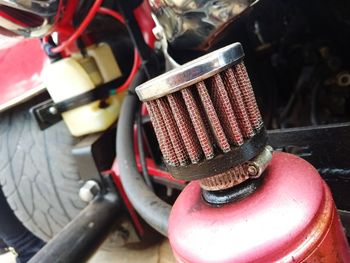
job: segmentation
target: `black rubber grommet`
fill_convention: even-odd
[[[246,181],[238,185],[232,187],[228,189],[216,191],[209,191],[202,189],[202,198],[208,203],[212,205],[218,206],[229,203],[233,202],[238,201],[246,197],[255,192],[258,187],[262,184],[263,180],[263,176],[260,177],[256,179],[249,179]]]

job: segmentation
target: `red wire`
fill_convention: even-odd
[[[127,79],[122,85],[117,88],[116,92],[120,93],[127,89],[129,89],[128,88],[136,74],[141,63],[141,62],[140,58],[136,49],[135,48],[134,55],[134,60],[132,69]]]
[[[128,88],[136,74],[141,63],[141,60],[139,55],[136,49],[134,51],[134,59],[133,66],[129,75],[125,82],[120,86],[118,87],[116,91],[119,93],[123,92],[124,90],[128,89]],[[100,7],[98,11],[99,13],[111,16],[113,17],[120,22],[124,24],[125,24],[124,18],[117,12],[108,8]]]
[[[111,16],[118,20],[120,23],[125,24],[125,21],[122,15],[121,15],[117,12],[111,9],[110,9],[103,7],[99,7],[98,11],[99,13]]]
[[[53,53],[57,53],[61,52],[70,45],[77,40],[84,30],[85,30],[92,20],[97,12],[98,12],[103,0],[96,0],[95,2],[81,24],[80,25],[70,38],[62,43],[58,46],[51,49],[51,50]]]
[[[83,21],[78,28],[69,39],[51,50],[54,53],[58,53],[63,51],[67,47],[77,40],[78,38],[86,28],[94,17],[97,12],[102,14],[111,16],[117,20],[121,23],[125,24],[124,18],[117,12],[113,10],[107,8],[101,7],[103,0],[96,0],[96,1]],[[129,75],[125,82],[116,89],[118,93],[122,92],[128,88],[136,74],[139,67],[141,63],[141,60],[136,49],[135,48],[134,55],[134,59],[133,66]]]

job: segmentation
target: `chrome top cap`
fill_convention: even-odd
[[[241,43],[234,43],[205,55],[183,65],[146,82],[136,88],[136,93],[141,101],[150,101],[167,95],[175,92],[199,82],[214,75],[235,63],[239,62],[244,56],[244,52]]]

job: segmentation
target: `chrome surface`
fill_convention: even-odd
[[[156,38],[159,42],[161,47],[161,49],[164,55],[165,61],[165,67],[166,71],[179,67],[180,65],[169,55],[168,50],[168,41],[167,41],[164,29],[160,23],[157,18],[154,14],[152,14],[152,18],[154,21],[156,26],[154,27],[152,31]]]
[[[257,0],[211,0],[207,1],[197,0],[148,0],[154,13],[157,17],[164,29],[167,39],[172,47],[182,49],[206,49],[211,43],[215,37],[219,33],[232,22],[244,11],[259,1]]]
[[[15,18],[17,19],[9,19],[3,16],[0,16],[0,26],[16,33],[23,36],[28,37],[39,37],[43,36],[48,33],[59,17],[59,9],[63,9],[62,2],[59,0],[0,0],[0,10],[6,13],[7,11],[1,10],[1,6],[5,6],[11,8],[19,13],[20,11],[20,15]],[[31,19],[35,19],[35,26],[31,25]]]
[[[147,82],[137,87],[136,92],[141,101],[147,101],[156,99],[180,90],[216,74],[231,65],[240,61],[244,57],[244,52],[241,43],[234,43],[210,53],[178,67]]]

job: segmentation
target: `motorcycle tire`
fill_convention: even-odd
[[[78,142],[80,138],[74,138],[69,132],[63,121],[58,123],[43,131],[40,130],[36,122],[29,112],[31,107],[48,98],[46,93],[27,102],[0,114],[0,183],[10,206],[14,211],[16,215],[30,231],[45,241],[49,240],[83,209],[86,204],[79,199],[78,193],[82,183],[77,166],[71,152],[72,146]]]

